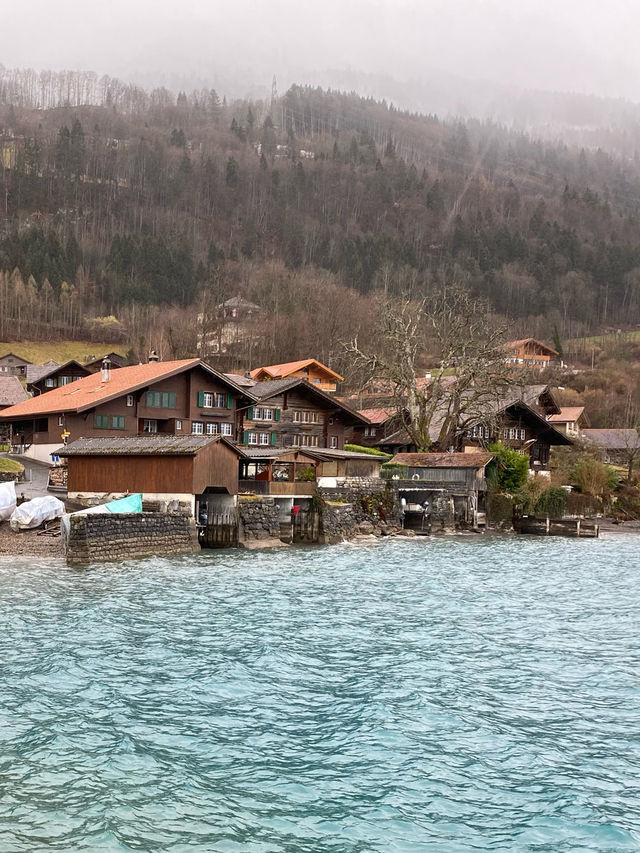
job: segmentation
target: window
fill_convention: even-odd
[[[216,435],[219,431],[217,423],[206,423],[205,430],[207,435]]]
[[[143,433],[153,434],[157,433],[157,420],[153,419],[143,419]]]
[[[214,404],[216,408],[225,408],[227,403],[227,395],[223,393],[214,393]]]
[[[58,418],[58,426],[59,426],[63,427],[65,423],[64,416],[65,415],[60,415]]]
[[[205,391],[198,391],[198,406],[202,408],[224,408],[231,409],[233,406],[233,399],[231,394],[209,392]]]
[[[509,431],[506,427],[503,431],[503,437],[505,440],[508,439],[509,435]]]
[[[133,394],[128,394],[126,397],[126,403],[127,407],[133,407],[135,403],[135,398]]]
[[[175,422],[175,428],[177,431],[181,431],[183,427],[182,424],[182,420],[178,419]]]
[[[338,437],[336,436],[331,436],[330,441],[330,446],[333,450],[338,448]]]
[[[48,377],[45,381],[45,387],[50,388],[56,387],[55,386],[55,381],[53,377]]]
[[[376,428],[374,427],[368,426],[370,427],[365,427],[364,435],[370,437],[374,437],[376,434]]]
[[[176,393],[174,392],[148,391],[146,395],[146,407],[176,409]]]
[[[248,435],[248,444],[251,445],[257,445],[259,441],[258,434],[259,433],[253,432],[249,432]]]
[[[202,392],[202,401],[201,405],[205,408],[212,408],[214,404],[214,397],[213,393],[209,392]]]
[[[106,415],[100,415],[96,414],[94,417],[94,427],[98,429],[109,429],[109,417]]]
[[[270,433],[266,432],[262,432],[260,433],[259,434],[259,441],[260,445],[265,446],[271,445],[270,444]]]
[[[524,441],[526,438],[526,430],[524,429],[520,429],[520,439]]]
[[[63,376],[60,376],[58,382],[59,386],[65,386],[69,384],[74,381],[74,377],[68,376]]]
[[[296,439],[298,446],[303,447],[318,447],[318,436],[305,434],[296,437]]]
[[[318,411],[294,411],[293,416],[294,422],[299,423],[318,423],[319,421]]]
[[[204,434],[204,425],[202,422],[192,421],[192,434],[196,435],[200,435]]]
[[[111,428],[114,429],[125,430],[125,416],[111,416]]]
[[[334,418],[333,417],[329,417],[328,420],[328,424],[331,425],[333,424],[334,420]]]
[[[232,436],[232,423],[220,423],[220,431],[222,435],[228,436]]]
[[[254,411],[254,420],[263,421],[269,421],[273,420],[273,409],[269,408],[261,407],[257,407]]]

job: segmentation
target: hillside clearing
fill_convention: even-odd
[[[35,364],[41,364],[51,360],[61,364],[73,359],[81,363],[111,352],[115,352],[121,355],[126,355],[126,347],[108,343],[81,341],[57,341],[53,342],[37,341],[24,341],[18,342],[13,341],[9,342],[0,342],[0,356],[10,352]]]

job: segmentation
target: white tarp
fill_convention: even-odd
[[[54,520],[62,516],[65,510],[64,503],[52,495],[35,498],[16,507],[10,518],[10,527],[14,531],[37,528],[45,522]]]
[[[8,520],[16,508],[16,502],[15,485],[14,481],[0,483],[0,521]]]

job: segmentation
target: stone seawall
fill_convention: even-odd
[[[68,565],[85,565],[98,561],[115,561],[155,555],[162,556],[200,551],[194,519],[186,515],[161,513],[142,513],[120,514],[102,514],[75,515],[70,518],[70,528],[66,543],[66,556]]]
[[[257,540],[263,541],[272,539],[279,540],[280,534],[279,508],[273,497],[253,498],[240,497],[238,501],[238,518],[239,522],[238,537],[238,543],[243,544]]]

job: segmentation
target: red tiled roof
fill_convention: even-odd
[[[527,338],[508,342],[505,347],[510,350],[517,349],[527,344],[532,344],[537,346],[544,350],[546,354],[557,356],[558,352],[537,339],[531,338]]]
[[[373,408],[367,409],[358,410],[358,413],[368,419],[373,424],[382,424],[395,414],[394,409],[378,408]]]
[[[313,365],[326,372],[339,381],[343,381],[343,377],[332,370],[315,359],[311,358],[287,363],[258,367],[251,371],[250,375],[255,378],[264,371],[273,378],[284,378],[306,367]]]
[[[574,422],[578,420],[584,412],[584,407],[561,407],[560,414],[554,414],[548,417],[548,421],[551,423],[563,423]]]
[[[456,452],[454,453],[398,453],[391,459],[391,463],[403,464],[412,467],[439,468],[483,468],[493,457],[492,453],[466,453]]]
[[[234,383],[196,358],[165,362],[154,362],[112,370],[110,380],[104,383],[100,372],[94,373],[71,383],[25,401],[2,411],[1,418],[12,418],[34,416],[64,412],[80,412],[139,389],[161,380],[178,374],[190,368],[201,365],[207,370],[214,373],[227,385],[237,388]]]

